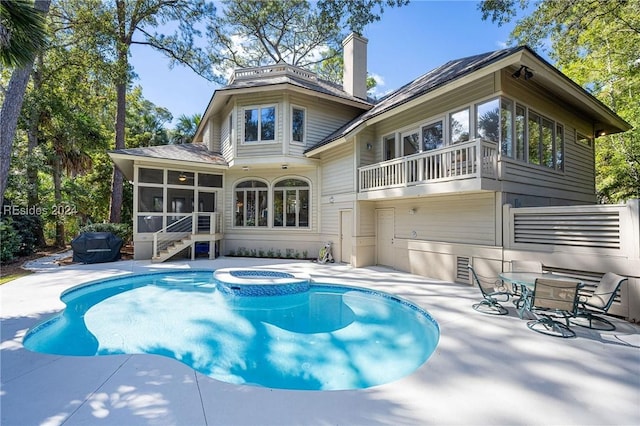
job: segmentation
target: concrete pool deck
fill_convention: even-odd
[[[104,264],[67,266],[47,269],[0,286],[1,328],[0,359],[1,369],[0,422],[3,426],[26,425],[353,425],[501,424],[518,425],[532,424],[621,425],[640,424],[640,327],[617,319],[615,332],[601,332],[575,327],[577,339],[562,339],[541,335],[528,329],[524,320],[519,320],[511,303],[505,303],[510,312],[508,316],[491,316],[475,312],[470,306],[481,298],[478,290],[469,286],[443,282],[379,267],[355,268],[345,265],[259,259],[221,258],[214,260],[181,261],[153,264],[148,261],[123,261]],[[217,269],[231,267],[266,267],[290,273],[306,273],[319,282],[341,283],[376,289],[402,296],[428,310],[441,326],[441,338],[434,355],[414,373],[394,382],[362,390],[336,391],[295,391],[232,385],[209,378],[172,359],[154,355],[123,355],[92,357],[66,357],[33,353],[23,348],[21,339],[30,327],[65,308],[59,297],[61,291],[81,283],[120,274],[176,269]]]

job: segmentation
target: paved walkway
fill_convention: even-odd
[[[73,256],[73,250],[69,250],[49,256],[42,257],[26,262],[23,266],[23,268],[29,270],[37,272],[43,271],[47,271],[60,268],[59,260],[67,258]]]
[[[203,260],[154,264],[148,262],[128,261],[91,265],[72,265],[36,273],[0,286],[1,327],[0,360],[1,367],[0,422],[3,426],[24,425],[426,425],[477,424],[539,425],[640,425],[640,328],[618,319],[616,332],[599,332],[578,328],[576,339],[557,339],[530,331],[509,305],[510,315],[498,317],[480,314],[470,307],[480,296],[477,289],[376,267],[356,268],[338,264],[324,265],[308,262],[221,258],[213,261]],[[62,291],[80,283],[116,275],[172,269],[213,269],[244,266],[261,266],[287,272],[310,274],[316,281],[364,286],[400,295],[427,309],[439,323],[442,337],[433,356],[413,374],[391,383],[361,390],[335,391],[295,391],[226,384],[203,375],[174,359],[153,355],[122,355],[91,357],[66,357],[27,352],[21,342],[27,330],[65,307],[58,297]]]

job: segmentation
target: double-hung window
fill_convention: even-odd
[[[248,107],[244,109],[245,116],[244,131],[244,143],[267,142],[275,142],[276,124],[276,107],[272,105],[270,106]]]

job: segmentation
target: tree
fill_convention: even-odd
[[[172,114],[165,108],[157,106],[142,96],[142,88],[138,85],[127,95],[127,147],[145,147],[161,145],[167,145],[170,141],[170,137],[165,125],[173,120]]]
[[[58,18],[69,25],[77,35],[77,40],[87,43],[88,47],[104,52],[113,64],[112,79],[116,92],[115,149],[125,149],[126,105],[127,89],[131,81],[129,58],[131,46],[136,44],[150,47],[163,53],[171,59],[171,64],[184,64],[201,75],[212,78],[206,59],[200,48],[194,45],[194,40],[201,34],[196,25],[208,19],[213,19],[215,12],[214,4],[201,0],[114,0],[113,2],[68,0],[62,6],[62,12]],[[110,222],[117,223],[121,221],[121,213],[123,198],[123,177],[121,172],[114,166],[112,180],[112,190],[110,212]],[[175,27],[173,34],[167,35],[153,31],[161,26],[164,28]]]
[[[340,29],[344,27],[360,34],[366,25],[379,19],[384,9],[384,5],[391,7],[407,4],[409,0],[324,0],[314,3],[304,0],[263,1],[223,0],[223,15],[208,27],[207,33],[211,41],[209,49],[211,62],[216,64],[217,80],[223,80],[233,68],[239,67],[243,68],[269,65],[281,62],[305,68],[313,68],[323,62],[339,56],[342,48],[341,42],[344,37]],[[328,65],[324,69],[328,71],[334,66]]]
[[[23,67],[29,64],[36,54],[45,47],[47,36],[45,28],[45,14],[43,13],[48,7],[42,1],[41,10],[34,8],[33,3],[23,0],[0,0],[0,62],[6,67]]]
[[[198,113],[188,116],[183,114],[178,117],[178,121],[174,129],[170,133],[171,144],[183,144],[191,142],[201,121],[202,115]]]
[[[640,0],[585,1],[581,0],[545,0],[534,3],[529,0],[484,0],[480,6],[484,19],[489,19],[501,25],[516,17],[518,7],[524,9],[535,7],[531,14],[519,20],[511,34],[511,43],[526,44],[538,49],[547,49],[550,56],[564,73],[587,89],[633,126],[633,130],[620,134],[598,138],[596,145],[596,190],[600,202],[617,202],[640,197],[640,112],[637,95],[640,91],[640,61],[637,56],[640,49]]]
[[[5,95],[0,112],[0,207],[3,203],[8,178],[12,148],[18,119],[22,106],[25,92],[31,72],[36,52],[45,42],[44,17],[50,8],[50,0],[38,0],[34,4],[35,13],[26,6],[26,2],[0,1],[1,20],[0,29],[0,37],[2,45],[2,62],[11,62],[19,66],[13,70]],[[33,37],[26,36],[33,31]],[[19,55],[9,53],[19,51]],[[30,19],[22,19],[28,15]],[[12,14],[6,11],[12,9]]]

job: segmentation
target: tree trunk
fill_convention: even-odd
[[[29,159],[33,159],[34,153],[38,146],[38,132],[40,119],[42,111],[39,102],[30,112],[28,118],[28,128],[27,132],[28,146],[28,150],[27,155]],[[40,206],[38,167],[32,161],[28,161],[26,173],[28,185],[27,192],[27,204],[30,206]],[[34,228],[33,233],[36,238],[36,245],[39,247],[45,247],[46,243],[42,221],[42,217],[38,217],[34,224]],[[43,57],[41,52],[37,58],[37,66],[32,75],[33,79],[33,88],[34,92],[38,92],[41,88],[42,84],[42,80],[39,69],[42,69]]]
[[[0,115],[0,206],[4,201],[4,196],[8,183],[9,170],[11,161],[11,156],[17,123],[22,107],[25,92],[33,65],[33,61],[25,67],[13,71],[5,96]]]
[[[33,60],[28,64],[21,68],[15,69],[12,73],[11,77],[0,112],[0,207],[4,201],[4,195],[7,187],[11,156],[17,123],[21,110],[27,85],[33,66]],[[50,6],[50,0],[40,0],[35,2],[34,7],[47,14]]]
[[[125,149],[125,120],[126,98],[126,83],[118,83],[116,89],[117,96],[115,144],[115,149]],[[120,223],[123,198],[123,176],[120,170],[114,165],[113,169],[112,190],[110,212],[110,223]]]
[[[57,156],[53,161],[54,165],[53,170],[54,198],[55,205],[60,206],[62,205],[62,191],[61,187],[62,175],[61,159]],[[65,238],[64,217],[61,215],[56,215],[55,218],[56,229],[55,236],[55,245],[58,247],[64,247],[66,244]],[[54,148],[54,149],[55,153],[61,151]]]

